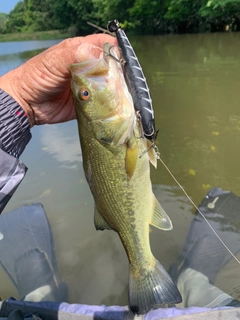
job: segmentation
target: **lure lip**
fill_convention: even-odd
[[[118,20],[115,19],[113,20],[108,21],[107,28],[109,31],[109,32],[113,33],[117,32],[118,29],[121,28],[119,23]]]

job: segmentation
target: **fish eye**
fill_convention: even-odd
[[[89,100],[90,97],[90,93],[88,89],[86,88],[82,88],[79,92],[79,99],[81,100],[85,100],[85,101]]]

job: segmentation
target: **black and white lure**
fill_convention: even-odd
[[[110,33],[115,33],[118,41],[118,45],[121,50],[122,54],[123,61],[125,74],[127,84],[130,92],[132,96],[135,110],[139,113],[144,135],[155,147],[155,141],[157,132],[155,130],[154,111],[152,105],[152,101],[147,83],[140,64],[132,47],[129,40],[124,32],[121,28],[117,20],[113,20],[108,22],[107,28]]]

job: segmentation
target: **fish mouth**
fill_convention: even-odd
[[[82,105],[87,107],[87,103],[98,106],[97,110],[92,109],[91,113],[85,114],[89,122],[96,122],[100,121],[110,127],[111,125],[111,132],[113,132],[115,127],[118,132],[119,132],[114,139],[113,143],[119,145],[125,143],[133,133],[133,131],[136,121],[135,111],[132,97],[128,89],[124,76],[123,67],[121,61],[120,62],[119,48],[106,43],[103,48],[103,58],[95,59],[84,62],[71,65],[72,81],[72,89],[75,98],[79,100],[79,88],[86,88],[89,92],[90,99],[87,101],[80,101]]]
[[[135,111],[133,103],[133,100],[126,83],[123,70],[123,66],[121,60],[121,55],[119,47],[115,45],[111,45],[107,42],[104,46],[104,58],[108,66],[108,77],[107,81],[108,81],[107,85],[110,91],[114,92],[115,96],[116,113],[115,117],[125,118],[127,119],[135,115]]]
[[[70,70],[74,79],[74,83],[76,84],[76,88],[84,84],[82,80],[84,78],[86,78],[88,82],[92,89],[97,90],[103,90],[106,88],[108,81],[108,65],[105,59],[96,59],[92,60],[89,60],[82,63],[78,63],[70,65]]]
[[[116,110],[120,115],[131,115],[134,110],[132,97],[129,91],[125,80],[121,61],[121,57],[119,47],[115,45],[110,45],[109,43],[105,43],[103,49],[103,58],[96,59],[90,60],[80,63],[72,64],[70,68],[72,75],[77,86],[82,85],[81,79],[86,78],[91,88],[96,91],[100,91],[107,90],[113,94],[115,102]]]

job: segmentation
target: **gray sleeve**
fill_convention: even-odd
[[[0,215],[1,213],[13,194],[24,177],[26,173],[27,169],[23,163],[18,159],[27,144],[31,140],[30,125],[27,116],[21,107],[14,99],[1,89],[0,90]]]
[[[0,149],[0,213],[1,213],[8,202],[20,183],[23,179],[27,171],[27,167],[19,160]]]
[[[2,150],[15,157],[18,158],[24,150],[31,138],[30,128],[30,124],[28,118],[26,114],[20,105],[13,98],[0,88],[0,147]]]

